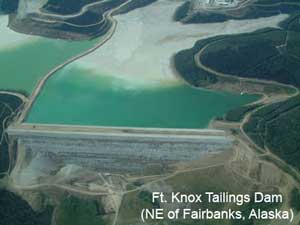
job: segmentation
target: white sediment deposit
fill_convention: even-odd
[[[19,172],[18,170],[13,172],[12,175],[12,179],[13,177],[15,183],[21,185],[30,185],[36,183],[40,177],[49,175],[51,172],[55,171],[59,168],[59,164],[55,160],[51,158],[51,153],[42,154],[40,153],[39,153],[31,155],[30,153],[31,157],[31,160],[27,162],[23,162],[28,165],[23,165],[21,170]]]
[[[0,15],[0,51],[4,49],[17,47],[17,46],[30,42],[37,40],[39,38],[31,36],[23,34],[18,33],[13,31],[8,28],[8,16],[6,15]]]
[[[47,0],[20,0],[19,2],[17,15],[20,19],[25,17],[27,15],[33,13],[39,13],[41,8],[49,1]]]
[[[250,20],[230,21],[224,23],[202,24],[194,24],[184,25],[178,22],[171,21],[176,8],[182,3],[177,1],[161,0],[146,7],[135,10],[123,15],[114,16],[118,23],[116,31],[112,38],[103,46],[93,53],[83,58],[76,63],[76,66],[90,70],[92,75],[107,75],[116,77],[126,82],[126,86],[131,87],[137,87],[141,86],[146,87],[180,82],[175,77],[171,65],[171,59],[174,54],[182,49],[191,48],[197,40],[217,35],[250,32],[266,27],[274,27],[289,16],[283,14],[267,18],[263,18]]]

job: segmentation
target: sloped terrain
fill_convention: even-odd
[[[7,171],[9,166],[9,162],[7,134],[4,134],[4,129],[7,127],[9,120],[14,113],[17,109],[22,104],[22,100],[15,96],[11,95],[4,94],[0,94],[0,124],[1,122],[0,130],[0,178],[4,177],[3,176],[2,172],[3,173]]]
[[[27,202],[14,193],[4,190],[0,190],[0,225],[51,225],[51,219],[53,208],[49,207],[45,209],[38,212],[34,211]]]
[[[189,0],[184,3],[178,8],[174,14],[174,19],[183,23],[209,23],[224,22],[230,20],[236,20],[253,19],[272,16],[280,14],[294,13],[295,11],[299,11],[300,5],[297,0],[282,0],[270,1],[266,0],[248,1],[244,4],[242,0],[240,5],[231,8],[227,8],[207,9],[204,7],[195,7],[194,0]]]
[[[2,7],[9,13],[11,13],[9,27],[15,31],[28,34],[28,33],[53,38],[70,39],[74,40],[91,39],[106,34],[112,25],[112,22],[108,15],[110,11],[117,9],[117,11],[113,14],[125,13],[137,8],[143,7],[154,2],[156,0],[110,0],[106,1],[102,0],[82,0],[74,2],[69,0],[59,1],[55,0],[34,1],[23,0],[12,2],[8,2],[7,0],[3,0]]]
[[[300,95],[297,96],[286,101],[270,105],[259,110],[253,114],[248,122],[244,125],[244,129],[248,136],[258,144],[262,148],[269,149],[278,156],[289,164],[293,166],[298,169],[300,169],[300,163],[299,165],[300,155]]]

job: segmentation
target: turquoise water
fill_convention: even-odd
[[[179,128],[205,128],[212,118],[223,115],[228,110],[256,100],[258,96],[240,95],[196,89],[179,82],[175,85],[164,85],[153,87],[130,87],[123,81],[108,75],[100,74],[77,67],[73,64],[58,72],[47,82],[28,116],[27,121],[33,123],[90,125],[111,126],[150,127]],[[57,65],[95,45],[100,40],[73,42],[43,38],[36,38],[32,40],[23,42],[13,47],[0,48],[0,89],[20,90],[31,93],[39,80]]]
[[[0,89],[19,90],[24,91],[30,94],[33,90],[39,80],[51,70],[68,59],[76,55],[93,46],[97,40],[92,41],[72,42],[61,40],[43,38],[39,38],[32,41],[17,45],[16,47],[6,48],[0,48]]]
[[[123,82],[111,76],[95,75],[90,75],[91,71],[84,70],[77,67],[67,67],[59,72],[49,80],[34,105],[26,121],[31,123],[93,125],[106,126],[152,127],[173,128],[205,128],[212,118],[223,115],[228,110],[243,105],[256,100],[258,96],[244,95],[239,95],[221,92],[214,92],[200,89],[196,89],[182,83],[175,86],[161,86],[154,88],[127,88]]]

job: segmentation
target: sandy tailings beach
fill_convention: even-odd
[[[171,67],[171,58],[177,51],[191,47],[198,39],[221,33],[232,33],[233,28],[236,32],[253,30],[268,25],[274,26],[286,17],[284,15],[272,18],[250,21],[236,21],[227,23],[184,25],[172,21],[173,14],[179,3],[163,0],[143,8],[135,10],[127,14],[116,16],[118,22],[116,31],[110,40],[94,52],[72,63],[52,76],[46,83],[31,110],[27,119],[28,123],[66,124],[131,127],[195,128],[206,128],[211,119],[222,115],[229,110],[256,100],[258,96],[238,95],[191,88],[176,77]]]
[[[0,51],[4,49],[16,47],[20,46],[20,45],[28,43],[34,41],[38,39],[38,37],[31,36],[23,34],[18,33],[13,31],[8,28],[8,15],[0,15]]]
[[[180,23],[172,21],[172,17],[176,9],[181,3],[167,0],[161,0],[146,7],[135,10],[123,15],[119,15],[114,18],[119,22],[115,33],[109,41],[95,52],[83,58],[76,63],[76,66],[92,71],[92,75],[107,75],[124,80],[127,87],[145,87],[176,83],[180,81],[175,77],[171,67],[171,61],[172,55],[181,50],[192,47],[197,40],[217,35],[224,34],[251,32],[266,27],[275,27],[282,21],[288,17],[288,15],[280,15],[267,18],[237,21],[229,21],[224,23],[204,24],[196,24],[184,25]]]

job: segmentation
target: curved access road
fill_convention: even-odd
[[[269,150],[268,149],[264,149],[258,146],[247,134],[243,129],[244,125],[248,122],[252,115],[259,110],[265,107],[275,103],[285,101],[300,94],[299,89],[293,85],[284,84],[276,81],[259,79],[254,78],[240,77],[236,75],[219,72],[203,64],[200,59],[201,54],[212,44],[216,42],[212,42],[203,47],[198,53],[194,55],[194,59],[196,66],[208,72],[224,78],[231,78],[235,79],[239,81],[250,82],[255,82],[266,85],[275,85],[287,88],[293,89],[295,91],[290,94],[280,94],[277,96],[266,96],[266,94],[262,92],[257,94],[263,94],[265,96],[254,103],[263,103],[263,105],[251,111],[245,115],[242,121],[239,125],[240,130],[243,136],[247,142],[249,146],[253,146],[261,152],[270,156],[275,161],[279,162],[284,165],[293,173],[292,175],[298,180],[300,180],[300,173],[276,155]]]
[[[298,93],[298,88],[294,87],[296,86],[280,83],[276,81],[260,79],[243,77],[239,77],[238,75],[231,74],[227,74],[220,72],[217,71],[205,65],[201,62],[200,58],[204,51],[213,44],[215,44],[215,42],[212,42],[203,47],[198,53],[194,55],[194,59],[196,66],[208,72],[216,75],[217,76],[223,77],[226,78],[232,78],[240,81],[253,82],[257,82],[262,84],[277,85],[284,87],[293,89],[296,92],[294,93]],[[264,93],[259,93],[262,94]]]
[[[69,18],[73,18],[81,15],[85,13],[90,7],[95,6],[99,4],[99,5],[103,3],[110,1],[108,0],[99,0],[95,2],[93,2],[89,4],[84,5],[80,10],[81,11],[71,14],[67,14],[65,15],[52,13],[46,12],[40,9],[39,8],[39,12],[41,15],[48,16],[58,18],[62,18],[64,19]]]
[[[27,102],[28,100],[28,98],[24,95],[20,93],[11,91],[1,91],[0,89],[0,94],[4,94],[11,95],[15,96],[19,98],[24,102]]]
[[[103,39],[98,44],[84,52],[77,55],[63,63],[59,65],[53,69],[42,78],[38,83],[34,91],[31,95],[27,103],[25,104],[24,109],[22,113],[19,117],[17,121],[17,123],[22,123],[31,109],[32,105],[39,95],[41,91],[48,79],[54,75],[55,73],[69,64],[93,52],[109,41],[115,32],[117,25],[118,22],[112,16],[114,12],[123,6],[132,1],[130,0],[129,0],[115,8],[109,11],[104,14],[104,18],[108,20],[112,23],[112,25],[110,29]]]

